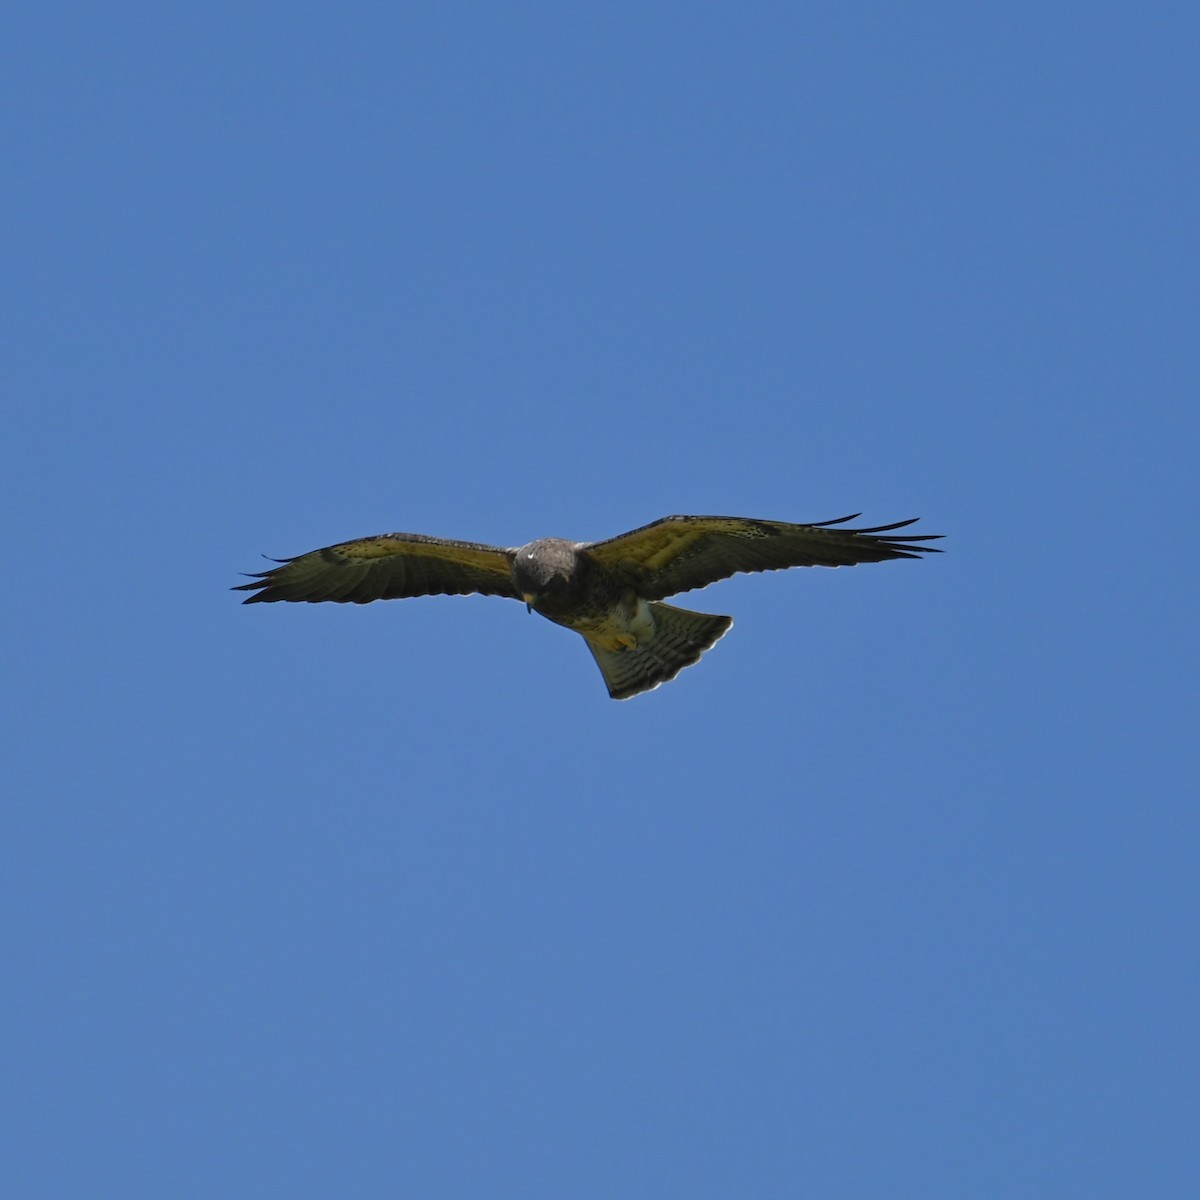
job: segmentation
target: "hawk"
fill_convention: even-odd
[[[383,534],[338,544],[292,558],[273,560],[283,565],[256,574],[234,589],[254,592],[244,602],[365,602],[425,595],[479,593],[516,599],[549,620],[581,634],[599,666],[612,699],[625,699],[658,687],[695,662],[731,628],[731,617],[699,613],[662,603],[663,599],[740,573],[808,566],[838,567],[895,559],[917,558],[936,549],[925,544],[942,535],[899,534],[917,518],[873,528],[843,528],[860,513],[805,525],[737,517],[672,515],[604,541],[584,543],[548,537],[514,549],[408,533]]]

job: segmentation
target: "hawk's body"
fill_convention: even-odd
[[[255,592],[245,601],[364,602],[421,595],[477,592],[520,599],[549,620],[581,633],[598,662],[612,696],[623,699],[658,686],[698,659],[732,626],[730,617],[696,613],[661,603],[664,598],[742,572],[802,566],[837,566],[919,556],[934,549],[921,544],[938,535],[889,535],[913,521],[857,530],[833,528],[854,517],[808,525],[725,517],[674,516],[601,542],[579,543],[550,537],[511,549],[404,533],[380,535],[325,548],[286,561],[238,588]]]
[[[618,573],[605,569],[581,545],[561,539],[543,539],[516,550],[512,568],[513,578],[530,606],[548,619],[578,632],[607,649],[618,650],[630,648],[651,634],[653,627],[648,605]]]

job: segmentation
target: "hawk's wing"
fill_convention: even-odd
[[[605,566],[628,577],[646,599],[656,600],[706,585],[739,572],[763,571],[800,566],[839,566],[901,558],[916,558],[935,549],[921,544],[942,535],[891,535],[896,531],[914,523],[914,519],[883,526],[855,530],[833,528],[861,514],[813,524],[795,524],[735,517],[674,515],[607,540],[583,547]]]
[[[233,589],[256,592],[243,602],[306,601],[363,602],[435,594],[483,593],[519,598],[511,581],[510,568],[515,551],[486,545],[404,533],[392,533],[351,541],[280,561],[283,565],[254,575],[253,581]]]

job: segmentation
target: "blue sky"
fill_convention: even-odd
[[[9,513],[3,831],[2,1146],[6,1194],[23,1197],[841,1197],[1192,1196],[1199,1168],[1195,594],[1197,307],[1196,12],[1185,4],[234,5],[18,5],[3,41],[3,473]],[[861,509],[871,523],[920,515],[949,552],[923,562],[739,577],[683,601],[737,621],[704,662],[648,696],[613,704],[580,639],[496,598],[242,608],[227,588],[270,556],[395,529],[514,545],[544,535],[599,539],[676,511],[818,521]]]

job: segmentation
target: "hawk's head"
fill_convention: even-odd
[[[525,601],[528,609],[555,608],[555,602],[566,598],[571,589],[579,560],[576,544],[568,540],[551,538],[533,541],[517,550],[512,566],[512,578],[517,590]]]

